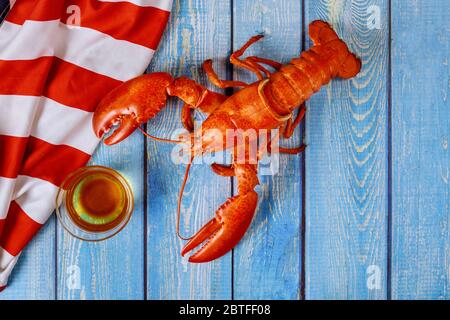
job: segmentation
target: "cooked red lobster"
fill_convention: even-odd
[[[230,145],[223,143],[230,130],[270,130],[277,129],[288,139],[305,114],[305,101],[333,78],[337,77],[347,79],[357,75],[361,67],[361,62],[338,36],[328,23],[318,20],[309,24],[309,35],[314,45],[288,64],[283,65],[275,61],[255,56],[241,58],[247,48],[263,36],[254,36],[240,49],[231,55],[230,60],[233,65],[244,68],[256,74],[258,81],[251,84],[237,81],[221,80],[213,69],[211,60],[204,61],[203,67],[210,81],[219,88],[242,87],[242,89],[229,96],[214,92],[186,77],[174,78],[169,73],[155,73],[144,75],[126,82],[107,95],[100,103],[93,117],[93,125],[96,135],[100,137],[118,123],[118,128],[103,142],[108,145],[116,144],[129,136],[132,132],[157,114],[165,105],[168,96],[176,96],[184,102],[181,119],[184,126],[189,132],[185,141],[194,156],[228,149]],[[258,196],[254,189],[259,182],[257,175],[257,162],[261,157],[261,152],[257,153],[256,160],[248,151],[252,139],[241,139],[233,145],[233,161],[231,165],[213,164],[212,169],[221,176],[236,176],[238,183],[238,194],[228,199],[217,211],[214,218],[192,237],[182,250],[183,256],[205,242],[203,246],[189,258],[189,262],[207,262],[218,258],[230,251],[241,239],[250,225],[257,206]],[[191,113],[192,109],[198,109],[209,115],[199,128],[195,130]],[[295,154],[304,150],[304,145],[294,149],[279,148],[279,152]],[[180,202],[190,165],[189,164],[179,198],[177,231],[179,235]],[[237,149],[244,147],[244,160],[236,158]],[[268,138],[264,143],[269,151],[275,139]],[[276,71],[272,73],[262,65],[270,66]],[[296,109],[299,109],[294,121],[293,116]],[[258,150],[262,150],[260,140]]]

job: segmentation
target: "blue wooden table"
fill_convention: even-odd
[[[100,147],[92,162],[116,168],[125,174],[132,183],[136,199],[136,210],[127,228],[113,239],[100,243],[81,242],[67,234],[53,217],[24,252],[10,280],[10,286],[0,295],[0,299],[385,299],[450,299],[450,191],[449,182],[450,164],[449,149],[450,105],[449,100],[450,2],[446,0],[344,0],[340,1],[318,0],[180,0],[175,2],[172,17],[164,38],[149,71],[167,71],[175,75],[184,75],[206,82],[200,66],[205,59],[212,58],[219,73],[228,79],[253,80],[251,75],[231,67],[227,60],[228,55],[253,35],[262,33],[267,36],[251,49],[250,53],[286,62],[312,44],[305,35],[308,23],[319,18],[330,22],[363,61],[362,73],[351,81],[333,81],[309,101],[306,120],[289,145],[298,145],[302,140],[309,146],[304,154],[297,156],[281,155],[278,175],[261,177],[260,193],[262,198],[258,213],[249,231],[233,252],[210,264],[189,265],[179,256],[183,242],[175,236],[175,220],[177,196],[185,166],[173,164],[170,157],[172,146],[146,140],[138,133],[120,145],[110,148]],[[235,185],[231,179],[215,176],[206,165],[194,166],[183,203],[184,219],[182,226],[184,233],[191,233],[210,219],[219,205],[232,194]],[[173,100],[162,113],[147,124],[147,131],[160,136],[169,136],[182,125],[179,121],[180,103]]]

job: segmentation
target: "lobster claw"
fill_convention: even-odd
[[[258,196],[256,192],[252,190],[245,194],[232,197],[227,200],[217,211],[215,217],[202,227],[185,246],[182,250],[182,256],[207,240],[206,244],[189,258],[189,262],[196,263],[208,262],[217,259],[225,254],[238,244],[244,235],[250,224],[256,210],[258,200]]]
[[[100,138],[113,127],[112,126],[118,124],[117,128],[109,137],[104,140],[104,144],[113,145],[125,139],[142,124],[154,117],[165,105],[167,98],[167,87],[171,84],[173,80],[170,74],[161,72],[143,75],[128,81],[113,90],[103,98],[93,115],[93,128],[97,137]]]

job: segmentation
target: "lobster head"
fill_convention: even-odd
[[[113,145],[123,140],[136,130],[139,126],[155,116],[165,105],[167,98],[167,89],[173,80],[170,74],[161,72],[143,75],[123,83],[123,84],[113,90],[102,99],[93,116],[93,129],[99,139],[115,125],[118,125],[114,132],[103,141],[107,145]]]

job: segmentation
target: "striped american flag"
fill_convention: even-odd
[[[91,125],[92,112],[103,96],[121,83],[143,73],[148,65],[159,42],[167,22],[173,0],[11,0],[8,7],[3,0],[0,11],[11,9],[0,27],[0,291],[4,288],[20,253],[53,212],[56,193],[59,185],[69,173],[86,164],[99,142],[93,132]]]

